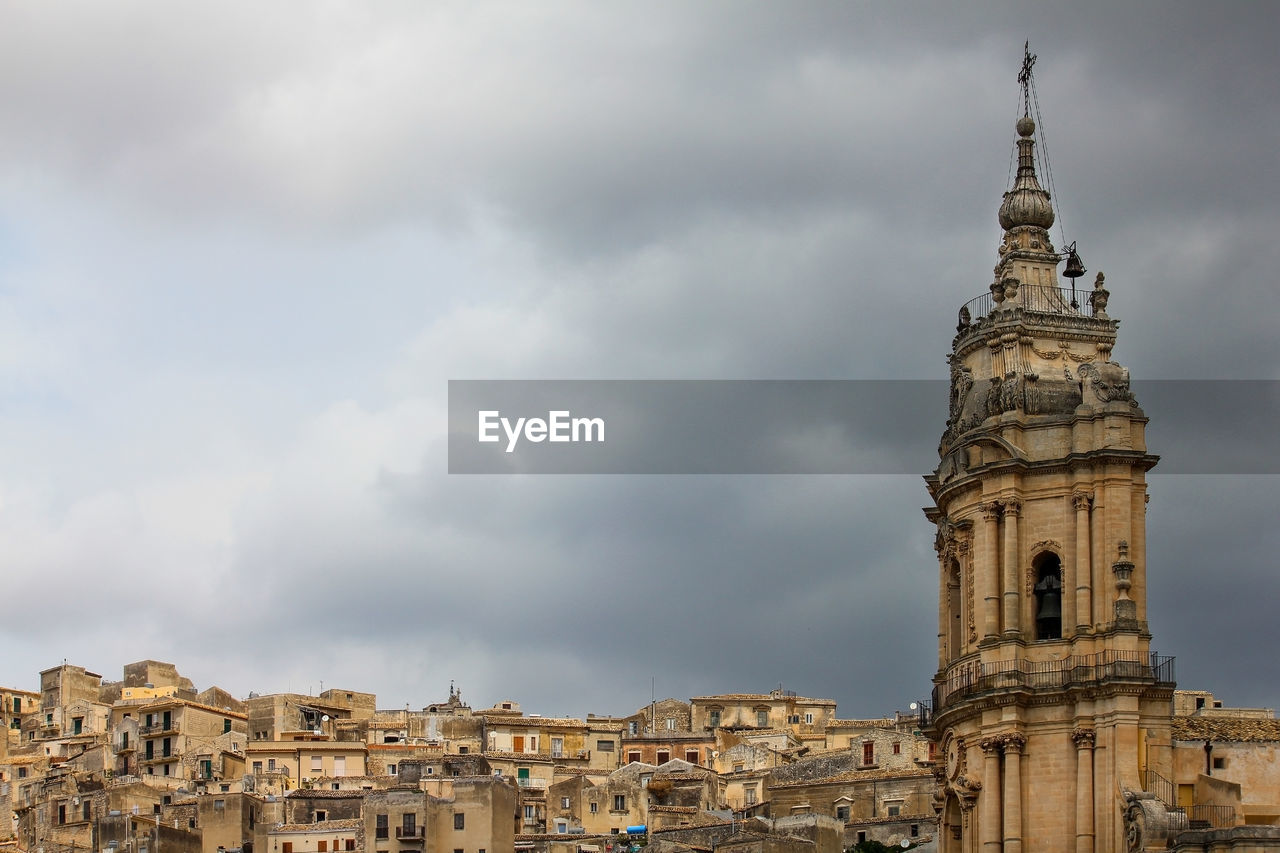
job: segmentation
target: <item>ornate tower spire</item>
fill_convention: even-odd
[[[990,292],[965,303],[949,359],[952,379],[950,416],[939,446],[940,463],[926,479],[935,506],[925,511],[936,524],[939,565],[939,664],[926,725],[941,744],[947,763],[941,802],[941,852],[1020,853],[1033,838],[1037,853],[1103,853],[1125,850],[1122,790],[1141,790],[1147,771],[1168,775],[1171,759],[1168,712],[1173,686],[1171,660],[1152,655],[1146,619],[1145,474],[1158,460],[1145,450],[1145,416],[1130,393],[1128,372],[1110,359],[1119,322],[1108,317],[1102,275],[1087,301],[1056,285],[1059,255],[1048,237],[1056,213],[1037,175],[1030,51],[1019,75],[1026,109],[1017,122],[1018,172],[998,211],[1004,234]],[[1077,276],[1083,269],[1073,254],[1063,274]],[[1046,158],[1042,174],[1052,187]]]

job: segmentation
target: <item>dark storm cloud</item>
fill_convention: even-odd
[[[1066,240],[1078,240],[1091,275],[1104,269],[1121,329],[1115,357],[1141,379],[1280,379],[1276,233],[1274,8],[1260,3],[1221,11],[1197,4],[1046,7],[730,3],[333,5],[306,10],[227,4],[167,12],[151,6],[8,7],[0,18],[0,392],[0,440],[14,451],[0,469],[0,530],[23,596],[39,596],[44,575],[102,593],[75,606],[76,630],[49,643],[20,638],[0,681],[21,686],[58,656],[112,673],[126,659],[171,658],[201,684],[216,680],[238,693],[341,685],[377,691],[386,707],[435,701],[454,677],[476,705],[510,696],[532,711],[623,713],[660,695],[787,688],[838,699],[843,715],[881,714],[926,693],[935,662],[936,566],[919,477],[450,477],[445,474],[446,379],[942,379],[958,306],[987,289],[999,234],[994,214],[1007,179],[1023,39],[1030,39]],[[1274,478],[1152,477],[1151,579],[1156,646],[1183,657],[1184,685],[1217,690],[1229,702],[1280,703],[1275,672],[1240,648],[1242,625],[1266,648],[1266,603],[1280,592],[1269,575]],[[93,610],[124,608],[155,577],[175,578],[206,604],[142,620],[124,636]],[[1172,464],[1196,443],[1154,425],[1151,449]]]

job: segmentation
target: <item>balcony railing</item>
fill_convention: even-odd
[[[421,840],[423,837],[423,827],[419,825],[403,826],[396,827],[396,835],[397,839],[408,840]]]
[[[977,661],[959,662],[949,667],[943,681],[934,687],[931,707],[934,713],[939,712],[953,702],[978,694],[1000,689],[1060,689],[1118,681],[1138,681],[1171,686],[1175,683],[1174,657],[1136,651],[1110,650],[1091,655],[1073,656],[1057,660],[1035,661],[1020,659],[982,663]]]
[[[970,321],[976,325],[982,318],[986,318],[995,309],[1003,310],[1016,309],[1032,312],[1089,317],[1097,316],[1090,297],[1093,290],[1039,285],[1020,285],[1014,299],[1006,299],[996,304],[993,294],[989,292],[968,301],[960,311],[967,311]]]
[[[1143,773],[1143,786],[1146,791],[1152,794],[1164,804],[1169,812],[1179,816],[1174,825],[1192,829],[1212,829],[1227,828],[1237,825],[1236,807],[1229,805],[1195,804],[1185,807],[1176,805],[1176,785],[1155,771],[1148,770]]]
[[[547,787],[546,781],[541,779],[536,779],[525,777],[518,777],[517,782],[518,786],[524,788],[529,788],[542,789]]]

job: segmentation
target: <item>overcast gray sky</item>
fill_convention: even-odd
[[[1275,4],[1015,4],[725,2],[9,3],[0,8],[0,552],[3,558],[0,683],[35,690],[38,671],[66,660],[119,679],[122,663],[148,657],[173,661],[202,688],[214,682],[238,694],[343,686],[377,692],[381,707],[420,706],[445,696],[452,678],[477,707],[510,697],[543,714],[624,713],[658,697],[778,687],[838,700],[842,716],[882,714],[927,694],[936,661],[936,565],[920,476],[448,476],[445,445],[447,379],[582,378],[942,379],[958,306],[987,288],[1000,234],[995,213],[1008,178],[1023,40],[1030,39],[1061,216],[1091,271],[1105,270],[1121,332],[1114,356],[1138,379],[1280,379],[1277,57]],[[1277,476],[1153,476],[1149,523],[1150,616],[1157,650],[1178,656],[1182,686],[1216,691],[1230,704],[1280,706]]]

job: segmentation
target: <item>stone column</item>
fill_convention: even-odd
[[[1075,576],[1076,580],[1075,596],[1076,600],[1076,633],[1091,633],[1093,624],[1091,585],[1092,581],[1092,568],[1089,512],[1093,497],[1087,492],[1079,491],[1074,493],[1072,498],[1076,516]]]
[[[1077,775],[1075,808],[1076,818],[1076,853],[1094,853],[1095,845],[1095,836],[1093,814],[1093,752],[1096,739],[1096,732],[1090,728],[1077,728],[1071,734],[1077,748]]]
[[[1018,519],[1021,507],[1020,501],[1013,499],[1005,502],[1003,508],[1004,521],[1004,588],[1003,597],[1004,635],[1016,637],[1020,635],[1021,584],[1018,566]]]
[[[983,576],[984,598],[984,638],[996,638],[999,633],[1000,575],[998,544],[998,526],[1000,506],[997,502],[989,502],[981,505],[985,521],[984,530],[984,572]]]
[[[943,670],[947,666],[950,657],[954,657],[954,651],[948,652],[947,643],[947,637],[949,628],[948,595],[949,577],[950,573],[946,548],[939,548],[939,578],[940,576],[938,622],[939,626],[938,643],[939,670]]]
[[[1004,748],[1004,793],[1003,798],[1004,842],[1003,853],[1022,853],[1022,818],[1020,761],[1026,737],[1017,733],[1001,736]]]
[[[984,756],[982,791],[979,797],[979,837],[982,853],[1001,853],[1000,764],[1000,738],[994,736],[983,739],[980,743]]]

